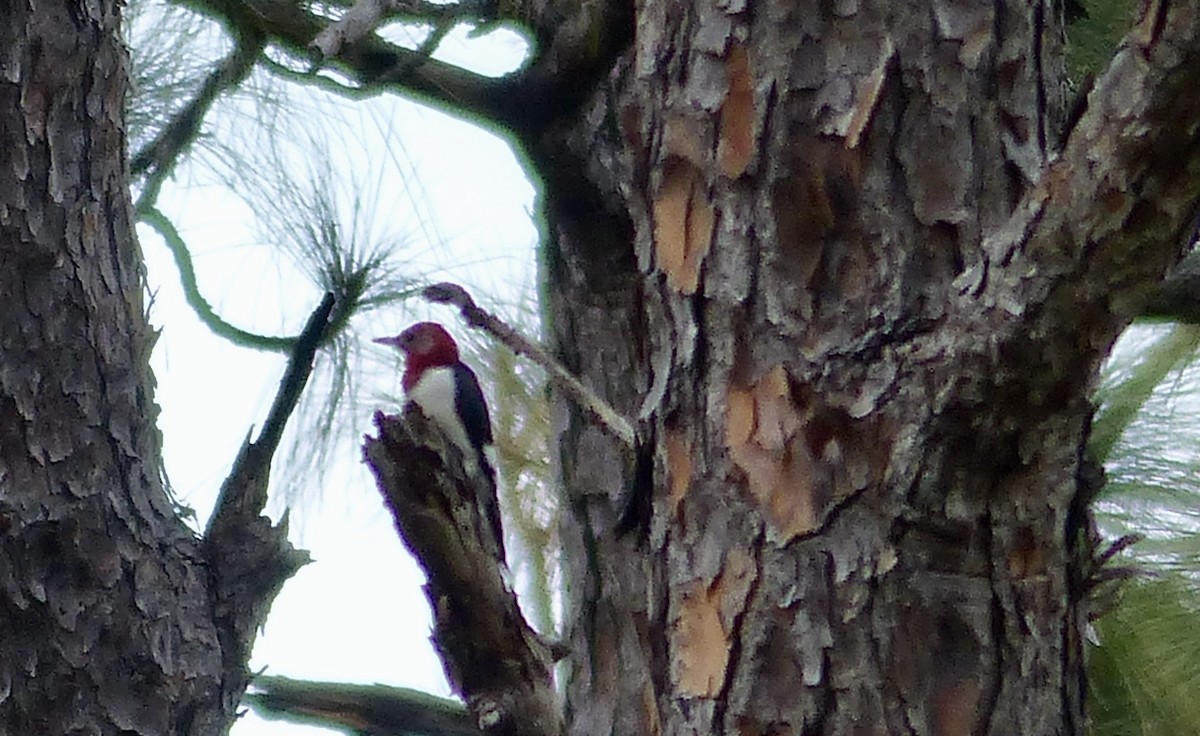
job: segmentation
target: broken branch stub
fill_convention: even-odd
[[[558,736],[563,732],[561,712],[552,677],[553,656],[548,646],[524,620],[514,592],[507,585],[483,509],[474,500],[485,490],[474,486],[488,482],[485,478],[468,476],[457,451],[438,428],[413,405],[401,416],[376,413],[374,420],[379,435],[366,437],[363,457],[371,469],[404,543],[427,574],[426,593],[434,618],[433,641],[451,686],[463,696],[482,733],[495,735]]]

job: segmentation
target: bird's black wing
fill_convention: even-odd
[[[472,370],[461,362],[455,366],[456,410],[464,425],[470,444],[475,448],[479,465],[487,480],[486,489],[479,489],[485,494],[477,500],[478,506],[489,527],[496,546],[494,552],[501,562],[506,562],[506,555],[500,510],[497,495],[497,484],[496,469],[492,467],[491,460],[484,448],[493,445],[493,436],[487,404],[476,376]]]
[[[471,445],[478,450],[493,443],[493,437],[488,408],[478,380],[474,372],[467,366],[460,362],[454,366],[455,376],[455,384],[459,389],[455,397],[457,412],[463,423]]]

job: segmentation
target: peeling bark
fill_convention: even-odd
[[[1067,734],[1084,732],[1083,587],[1097,544],[1087,508],[1100,482],[1085,453],[1095,372],[1117,335],[1186,244],[1198,205],[1197,111],[1183,84],[1196,84],[1196,4],[1152,3],[1065,144],[1061,19],[1052,2],[958,4],[934,2],[800,4],[638,5],[637,36],[580,118],[563,118],[530,147],[533,161],[554,160],[547,186],[549,332],[564,362],[619,410],[648,421],[657,451],[644,540],[615,534],[637,469],[565,400],[556,405],[558,461],[571,514],[564,527],[572,657],[567,678],[569,734],[688,733],[759,735],[784,733]],[[570,170],[574,197],[562,199],[553,183]]]
[[[567,639],[565,723],[558,722],[545,652],[521,676],[537,687],[501,701],[502,719],[482,697],[471,704],[476,720],[504,731],[529,723],[572,734],[703,733],[761,736],[780,733],[1073,734],[1084,731],[1082,638],[1097,542],[1088,507],[1103,477],[1085,455],[1092,381],[1111,343],[1153,288],[1193,234],[1200,193],[1198,3],[1150,2],[1064,142],[1061,16],[1053,3],[837,2],[815,5],[730,2],[716,5],[539,2],[502,4],[497,13],[532,27],[539,48],[528,68],[497,82],[367,35],[346,37],[325,61],[367,90],[394,89],[509,127],[545,183],[547,332],[563,364],[582,381],[555,399],[556,464],[563,480]],[[0,215],[0,632],[0,731],[219,734],[231,721],[253,633],[295,552],[260,514],[271,442],[246,445],[224,512],[203,544],[179,522],[161,486],[138,258],[130,221],[120,110],[126,83],[114,4],[0,3]],[[188,0],[254,39],[300,53],[330,23],[285,3]],[[474,662],[470,640],[446,642],[462,656],[461,682],[500,661]],[[495,641],[517,635],[514,651],[540,647],[519,625],[491,623]],[[386,436],[372,444],[385,475],[398,466]],[[258,558],[279,566],[266,580],[249,573]],[[463,605],[440,613],[484,621]]]

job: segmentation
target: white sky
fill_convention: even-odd
[[[310,551],[315,560],[284,586],[254,651],[251,669],[299,678],[364,683],[382,682],[448,695],[440,664],[429,645],[429,610],[420,588],[424,578],[397,538],[354,439],[317,493],[291,512],[292,542]],[[395,234],[432,254],[428,263],[445,267],[437,276],[466,283],[480,298],[490,294],[509,298],[532,278],[536,233],[531,220],[534,192],[506,143],[470,125],[388,96],[368,102],[351,102],[313,93],[314,106],[346,119],[363,121],[356,136],[343,137],[346,158],[334,164],[382,174],[372,208],[378,232]],[[157,236],[144,227],[140,231],[154,301],[151,320],[164,331],[153,356],[168,472],[179,498],[207,520],[217,490],[249,429],[260,427],[285,365],[285,357],[234,348],[205,329],[184,302],[175,264]],[[192,249],[201,290],[221,315],[238,326],[271,334],[295,334],[320,296],[293,273],[287,260],[259,243],[248,207],[207,180],[203,171],[184,167],[164,190],[158,204],[175,222]],[[460,33],[445,41],[441,57],[489,73],[499,73],[519,63],[525,44],[509,32],[469,41]],[[233,736],[296,736],[330,731],[264,721],[250,713],[233,728]],[[378,322],[379,334],[395,334],[411,320],[398,309]],[[390,373],[373,385],[369,394],[397,393],[398,383]],[[431,312],[458,334],[466,329],[449,312]],[[369,410],[357,417],[356,438],[371,429]],[[411,166],[420,180],[406,189],[402,168]],[[345,135],[344,128],[333,126],[332,140]],[[379,131],[392,124],[390,140]]]

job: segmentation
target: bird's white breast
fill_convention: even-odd
[[[475,454],[456,409],[456,389],[454,373],[451,368],[428,368],[407,393],[408,399],[416,403],[427,417],[437,423],[454,443],[461,449],[467,462],[474,462]]]

